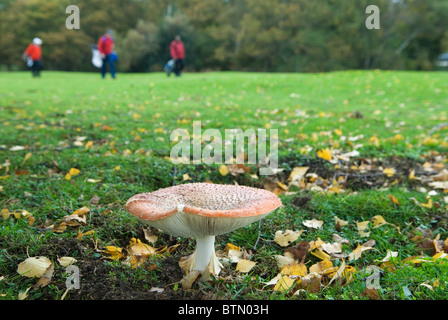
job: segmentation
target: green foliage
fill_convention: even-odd
[[[227,0],[178,0],[164,1],[100,0],[96,1],[80,0],[75,4],[80,8],[81,30],[69,30],[65,28],[66,8],[72,2],[53,0],[26,0],[10,1],[2,0],[0,4],[0,47],[0,62],[9,69],[25,68],[20,55],[33,37],[38,36],[44,40],[45,69],[88,71],[94,70],[90,63],[90,44],[96,42],[106,29],[114,29],[119,57],[118,70],[136,72],[160,71],[169,58],[169,44],[175,34],[182,34],[187,52],[187,67],[191,70],[232,70],[314,72],[348,69],[391,69],[434,70],[436,57],[448,48],[447,39],[448,4],[444,1],[432,0],[397,1],[381,0],[352,0],[348,1],[326,0],[319,1],[307,0]],[[365,11],[368,5],[377,5],[380,10],[380,30],[368,30],[365,25],[368,15]]]

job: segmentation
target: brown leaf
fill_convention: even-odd
[[[369,298],[369,299],[374,300],[380,300],[379,294],[378,293],[378,289],[372,288],[366,288],[363,293],[362,295]]]
[[[297,260],[303,264],[306,259],[308,251],[310,248],[310,244],[307,242],[303,241],[298,244],[298,245],[288,248],[284,251],[284,253],[288,252],[291,253],[294,259],[295,260]]]

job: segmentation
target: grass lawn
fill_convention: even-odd
[[[448,299],[448,211],[447,158],[448,140],[448,74],[439,72],[347,71],[320,74],[212,73],[185,74],[180,78],[169,78],[164,74],[119,74],[117,80],[101,79],[99,74],[83,73],[44,72],[41,79],[33,79],[29,73],[0,73],[0,299],[209,299],[433,299]],[[185,273],[178,265],[179,259],[193,252],[195,244],[192,239],[175,238],[153,229],[148,229],[158,240],[150,243],[144,231],[145,225],[126,212],[123,205],[134,194],[190,182],[236,183],[271,190],[281,197],[283,205],[260,224],[256,223],[217,238],[216,247],[223,258],[229,258],[228,243],[239,247],[246,259],[257,263],[247,272],[238,271],[235,263],[229,263],[218,277],[206,282],[197,282],[187,291],[179,284]],[[257,167],[249,164],[250,172],[231,172],[224,175],[220,164],[172,164],[168,158],[173,144],[169,134],[178,127],[192,131],[192,121],[201,121],[202,130],[213,129],[278,129],[280,170],[274,176],[259,176]],[[38,279],[21,276],[16,269],[27,257],[46,256],[53,264],[51,281],[36,286]],[[311,246],[304,259],[305,270],[290,272],[278,263],[301,242]],[[74,257],[81,276],[80,289],[66,290],[67,269],[57,260],[62,257]],[[130,243],[138,240],[155,248],[157,252],[141,259],[137,268],[133,263]],[[288,230],[301,235],[287,245],[280,245],[275,235]],[[375,268],[379,281],[374,289],[368,290],[368,266]],[[304,168],[307,175],[291,184],[293,168]],[[111,255],[113,249],[122,250],[120,255]],[[77,220],[71,215],[80,209]]]

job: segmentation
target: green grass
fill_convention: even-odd
[[[44,72],[41,79],[34,79],[27,73],[0,73],[0,200],[0,209],[27,210],[36,220],[31,227],[25,218],[0,218],[0,299],[17,299],[18,294],[34,284],[35,280],[18,276],[16,266],[28,256],[45,254],[54,261],[63,254],[76,255],[83,261],[105,261],[104,255],[93,248],[111,245],[125,247],[132,237],[142,237],[142,224],[124,210],[124,202],[134,194],[184,183],[183,174],[188,174],[194,182],[236,183],[262,187],[263,180],[255,180],[248,175],[222,176],[215,165],[173,165],[167,158],[173,145],[169,134],[178,127],[192,131],[192,121],[202,121],[202,130],[217,128],[224,134],[225,129],[278,129],[280,165],[286,172],[310,159],[317,161],[315,152],[323,147],[351,151],[356,144],[361,157],[380,160],[398,157],[422,164],[430,154],[446,159],[448,144],[447,129],[436,130],[430,137],[429,132],[436,126],[448,120],[448,75],[443,73],[371,71],[348,71],[321,74],[211,73],[184,74],[182,78],[168,78],[163,74],[120,74],[117,80],[102,80],[98,74],[80,73]],[[228,241],[249,250],[254,246],[260,233],[260,240],[252,259],[258,264],[248,275],[232,282],[220,280],[198,285],[203,290],[216,292],[219,297],[233,299],[364,299],[363,269],[383,258],[388,250],[399,252],[396,271],[382,274],[380,297],[386,299],[447,299],[447,263],[426,263],[416,266],[401,263],[402,259],[419,254],[408,233],[417,227],[430,229],[443,240],[448,236],[446,221],[446,205],[442,192],[432,198],[441,207],[419,208],[410,198],[414,197],[423,204],[427,196],[409,182],[401,181],[393,187],[364,189],[340,194],[305,193],[300,189],[296,195],[281,195],[284,206],[260,225],[254,224],[217,239],[217,246],[222,249]],[[315,293],[306,292],[298,296],[276,292],[263,285],[279,272],[273,257],[285,250],[273,242],[275,231],[305,229],[300,240],[332,242],[332,234],[337,233],[351,242],[343,248],[350,253],[359,244],[373,238],[376,242],[375,250],[365,252],[353,265],[358,270],[354,281],[344,286],[332,286]],[[84,206],[91,207],[86,226],[81,227],[82,232],[95,230],[94,234],[79,241],[83,249],[65,250],[51,245],[57,241],[73,241],[79,228],[69,228],[60,234],[42,228]],[[133,287],[138,285],[137,279],[148,277],[143,290],[166,280],[162,261],[155,261],[161,266],[157,271],[136,270],[113,263],[107,266],[110,278],[123,280]],[[50,286],[30,291],[28,299],[59,299],[65,291],[65,279],[59,266]],[[360,238],[356,229],[356,222],[369,220],[376,215],[382,215],[389,224],[372,230],[369,238]],[[194,243],[185,239],[176,239],[181,244],[175,257],[192,252]],[[322,229],[315,230],[304,227],[302,222],[313,218],[325,221]],[[303,207],[293,206],[292,199],[303,194],[310,195],[310,201]],[[340,231],[335,229],[334,216],[350,222]],[[71,168],[78,168],[81,173],[67,181],[65,177]],[[440,285],[431,290],[419,284],[428,281],[431,285],[437,278]],[[173,244],[173,239],[161,235],[158,245]],[[308,255],[307,267],[321,260]],[[396,206],[388,198],[391,193],[402,203]],[[99,205],[90,205],[93,195],[100,196]],[[321,161],[321,167],[332,169],[333,165]],[[15,146],[22,146],[23,150],[13,151]],[[305,152],[307,145],[313,148]]]

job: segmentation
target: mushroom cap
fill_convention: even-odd
[[[223,185],[207,183],[190,183],[161,189],[151,193],[138,194],[130,198],[126,204],[126,209],[135,216],[153,226],[173,235],[192,237],[210,235],[216,235],[226,233],[263,218],[281,205],[281,201],[278,196],[266,190],[243,186],[231,185]]]

